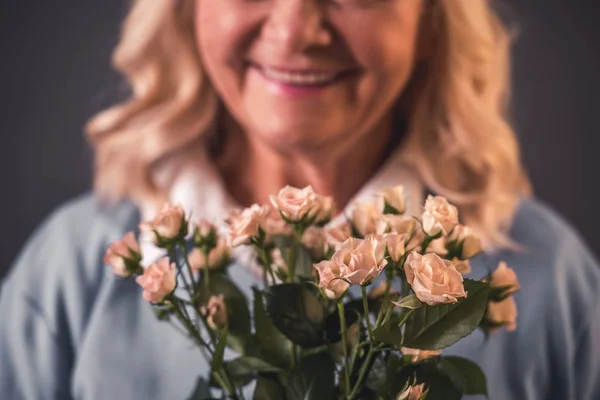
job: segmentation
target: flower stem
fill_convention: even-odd
[[[171,299],[176,315],[180,321],[185,327],[188,332],[192,337],[200,349],[204,348],[208,350],[211,358],[214,358],[214,351],[207,342],[203,339],[198,330],[186,316],[180,307],[178,299],[173,296]],[[223,366],[217,371],[215,371],[215,378],[221,386],[232,398],[237,399],[238,397],[235,391],[235,387],[227,371]],[[210,360],[206,361],[211,364]]]
[[[337,303],[338,310],[340,322],[341,334],[342,347],[344,370],[344,394],[347,395],[350,391],[350,374],[351,372],[348,363],[347,333],[346,321],[345,316],[345,312],[343,303],[340,299]]]
[[[352,400],[359,393],[362,383],[363,379],[364,379],[369,368],[370,363],[373,356],[375,347],[373,343],[371,343],[365,360],[361,367],[358,378],[351,392],[348,397],[348,400]]]
[[[374,340],[373,337],[373,328],[370,319],[369,312],[368,299],[365,286],[361,286],[362,298],[364,314],[365,320],[366,322],[369,339],[372,345]]]

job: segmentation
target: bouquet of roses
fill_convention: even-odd
[[[514,330],[516,307],[511,294],[519,288],[514,272],[502,262],[495,271],[481,281],[462,278],[470,272],[469,259],[481,251],[481,242],[471,229],[458,223],[458,210],[442,197],[428,196],[420,218],[406,215],[402,186],[376,193],[372,204],[356,204],[351,215],[334,217],[333,199],[314,193],[311,187],[301,189],[286,187],[271,199],[272,205],[254,206],[230,214],[224,234],[206,220],[192,227],[181,206],[166,206],[154,220],[139,226],[152,235],[154,243],[169,254],[146,268],[140,266],[142,256],[133,232],[111,245],[104,259],[119,276],[134,277],[143,289],[143,297],[153,305],[159,320],[172,322],[195,343],[211,368],[209,384],[225,398],[243,399],[243,387],[254,383],[254,399],[460,399],[463,394],[487,394],[485,375],[475,363],[463,358],[442,356],[441,351],[480,327],[488,330],[503,327]],[[253,253],[262,271],[263,287],[252,287],[253,298],[248,300],[228,274],[233,248],[243,246]],[[200,387],[190,398],[202,398]]]

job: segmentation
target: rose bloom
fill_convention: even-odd
[[[398,262],[403,255],[405,254],[406,250],[405,245],[409,238],[407,234],[392,233],[388,233],[380,236],[380,240],[384,243],[392,260]]]
[[[276,271],[281,271],[287,274],[288,270],[287,264],[283,257],[279,248],[275,247],[272,251],[271,254],[271,258],[272,262],[271,267]]]
[[[439,356],[442,350],[424,350],[416,349],[405,347],[401,347],[401,351],[404,356],[411,356],[411,362],[415,363],[426,359],[435,356]]]
[[[153,303],[157,303],[163,301],[164,297],[172,293],[176,286],[175,263],[170,263],[169,257],[163,257],[156,262],[145,269],[144,274],[136,278],[136,282],[144,289],[143,294],[143,298],[148,301]]]
[[[337,251],[341,246],[347,239],[351,237],[352,233],[351,225],[345,221],[336,225],[330,226],[326,226],[323,230],[323,234],[327,245]]]
[[[216,228],[215,225],[208,221],[204,219],[202,219],[197,225],[198,234],[203,238],[205,238],[212,234],[212,233],[216,232]]]
[[[423,255],[413,251],[407,258],[404,269],[408,281],[419,300],[431,306],[448,303],[455,303],[459,297],[466,297],[467,294],[464,289],[463,278],[450,261],[441,259],[438,255],[431,253]]]
[[[467,274],[471,273],[471,266],[469,260],[461,260],[455,257],[451,261],[452,265],[453,264],[457,271],[463,275],[467,275]]]
[[[319,286],[324,289],[328,297],[333,298],[338,298],[347,288],[349,284],[354,284],[365,285],[375,279],[383,269],[387,263],[384,257],[385,251],[385,243],[381,242],[374,238],[368,238],[363,240],[354,238],[349,238],[334,255],[330,261],[327,260],[315,265],[320,277]],[[345,284],[338,284],[339,281]]]
[[[403,214],[406,208],[406,204],[404,194],[404,188],[402,185],[398,185],[398,186],[382,190],[379,194],[378,197],[380,204],[380,210],[383,212],[386,204],[391,207],[395,209],[399,214]]]
[[[314,259],[322,259],[324,255],[325,249],[325,240],[324,235],[322,229],[313,226],[306,229],[302,237],[302,243],[309,251],[311,255]]]
[[[131,276],[131,272],[126,268],[126,259],[137,259],[141,258],[140,249],[133,232],[129,232],[123,236],[123,238],[110,244],[110,245],[105,254],[104,259],[104,263],[111,266],[114,274],[121,276],[126,277]]]
[[[280,235],[291,236],[293,233],[292,226],[284,220],[278,210],[272,209],[266,216],[261,224],[262,229],[266,232],[266,243],[272,243],[272,236]]]
[[[513,296],[510,295],[500,302],[489,301],[486,313],[486,318],[496,323],[504,324],[505,329],[509,331],[514,331],[517,326],[517,310],[516,303]],[[505,262],[500,262],[497,268],[492,274],[490,281],[491,288],[511,286],[506,292],[511,294],[519,290],[520,286],[513,268],[508,268]]]
[[[406,390],[399,394],[397,400],[421,400],[425,398],[427,391],[424,391],[424,383],[419,385],[413,386],[409,386]]]
[[[381,212],[376,205],[369,203],[359,203],[354,208],[352,214],[352,223],[359,234],[364,237],[371,234],[378,234],[378,223],[382,216]]]
[[[210,296],[207,306],[202,308],[202,312],[206,315],[207,322],[209,326],[213,329],[219,329],[225,327],[228,323],[228,319],[227,308],[224,299],[223,294],[218,296]]]
[[[328,222],[331,218],[334,212],[334,203],[332,197],[328,196],[315,195],[315,200],[313,206],[308,214],[309,218],[314,218],[314,223],[318,224],[322,224]]]
[[[269,206],[260,206],[254,203],[251,207],[241,210],[234,210],[229,216],[226,221],[229,229],[229,243],[232,248],[243,244],[248,244],[251,242],[252,238],[258,236],[259,229],[264,222],[271,211]]]
[[[211,269],[217,268],[221,266],[230,259],[230,250],[225,239],[221,237],[217,242],[217,246],[210,250],[208,254],[208,268]],[[188,260],[193,271],[198,271],[207,267],[204,253],[199,248],[195,248],[188,254]]]
[[[472,228],[459,224],[454,227],[448,239],[449,242],[456,240],[458,244],[462,243],[462,250],[460,256],[463,260],[471,258],[483,250],[481,241],[480,237],[476,235]]]
[[[350,284],[341,278],[342,274],[342,266],[330,260],[324,260],[314,265],[315,270],[319,273],[319,285],[323,290],[326,296],[331,299],[339,299],[346,291],[349,288]]]
[[[417,222],[413,217],[404,215],[390,215],[388,214],[381,217],[377,224],[377,233],[380,234],[388,232],[393,232],[402,234],[405,233],[410,235],[415,232],[417,226]]]
[[[446,247],[446,240],[444,237],[440,237],[440,238],[432,240],[429,244],[426,250],[429,252],[435,253],[442,257],[446,256],[448,253],[448,251]]]
[[[425,204],[425,209],[422,216],[423,231],[430,236],[434,236],[441,232],[446,236],[458,222],[458,211],[456,207],[448,203],[448,202],[444,197],[438,196],[433,196],[429,195]]]
[[[140,230],[150,232],[152,233],[154,242],[157,243],[162,239],[170,240],[180,238],[181,235],[186,223],[185,217],[185,213],[181,205],[171,206],[167,203],[163,207],[159,214],[150,222],[144,222],[139,225]]]
[[[294,222],[301,221],[312,209],[320,206],[315,193],[311,186],[308,186],[302,189],[296,188],[288,185],[281,189],[276,196],[271,195],[270,200],[274,207],[281,212],[282,215],[289,220]]]

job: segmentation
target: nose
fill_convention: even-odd
[[[322,1],[320,5],[318,0],[274,0],[272,8],[262,28],[261,36],[272,45],[290,53],[300,52],[311,46],[326,46],[330,44],[332,40],[331,34],[326,27],[324,23],[324,11],[322,5]]]

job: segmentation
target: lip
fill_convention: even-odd
[[[350,69],[334,69],[312,68],[298,68],[275,66],[263,66],[257,63],[249,63],[249,67],[256,72],[264,80],[269,91],[274,94],[287,97],[295,97],[320,94],[344,80],[356,70]],[[269,78],[264,72],[265,68],[279,72],[283,72],[299,74],[335,74],[335,79],[323,84],[299,85],[289,84]]]

